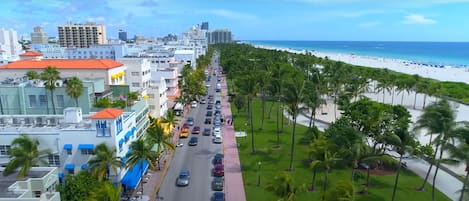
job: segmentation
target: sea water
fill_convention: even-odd
[[[369,41],[262,41],[259,40],[255,41],[245,41],[245,42],[256,45],[263,45],[270,46],[293,49],[294,50],[303,50],[316,51],[330,53],[354,54],[356,55],[387,58],[406,60],[418,63],[420,64],[442,66],[465,67],[469,67],[469,42],[391,42]]]

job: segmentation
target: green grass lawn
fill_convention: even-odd
[[[254,101],[254,106],[253,115],[255,144],[256,154],[251,154],[251,138],[250,127],[245,127],[246,119],[246,111],[241,111],[238,113],[236,107],[232,103],[232,110],[235,116],[235,121],[234,123],[236,131],[247,131],[249,137],[243,138],[238,138],[240,159],[243,170],[243,178],[247,199],[249,201],[274,201],[278,199],[274,193],[270,192],[265,189],[267,183],[280,173],[287,170],[289,165],[289,161],[292,127],[285,118],[284,123],[284,131],[280,136],[280,143],[281,147],[279,149],[273,148],[276,144],[276,106],[274,106],[270,119],[268,117],[268,113],[271,103],[266,104],[266,118],[264,122],[264,129],[260,131],[261,123],[261,116],[262,110],[260,101]],[[296,143],[294,157],[294,170],[292,173],[296,186],[305,185],[307,189],[311,186],[312,172],[304,162],[307,158],[308,145],[298,143],[307,131],[306,127],[299,125],[297,127]],[[401,201],[409,200],[416,201],[425,201],[431,199],[431,189],[429,184],[426,192],[418,192],[415,190],[423,181],[421,178],[409,171],[403,171],[400,176],[396,200]],[[371,175],[371,185],[368,189],[368,195],[357,195],[355,200],[362,201],[382,201],[391,200],[395,174],[390,174],[385,176]],[[306,190],[297,194],[296,200],[301,201],[320,200],[323,177],[322,172],[318,171],[316,182],[316,192],[310,192]],[[339,180],[350,180],[351,174],[351,168],[341,169],[333,169],[330,172],[328,182],[329,187],[333,188]],[[360,191],[366,178],[364,177],[355,182],[355,190]],[[436,200],[441,201],[451,200],[438,191]],[[261,162],[260,174],[261,182],[260,186],[257,186],[258,180],[258,162]],[[361,174],[366,176],[366,173]]]

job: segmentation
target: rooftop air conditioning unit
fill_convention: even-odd
[[[55,86],[58,87],[62,87],[63,85],[63,80],[56,80],[55,82]]]

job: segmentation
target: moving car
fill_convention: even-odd
[[[206,104],[206,100],[204,99],[203,98],[200,102],[200,104]]]
[[[214,157],[212,161],[212,162],[214,165],[221,164],[222,166],[223,162],[223,154],[217,153]]]
[[[208,110],[212,110],[213,109],[213,105],[212,104],[208,104],[206,109]]]
[[[213,175],[213,176],[218,177],[223,177],[224,175],[224,169],[223,165],[219,164],[218,164],[216,165],[215,165],[212,171]]]
[[[198,104],[197,105],[197,101],[192,101],[191,106],[192,108],[196,108]]]
[[[193,126],[194,125],[194,121],[193,117],[188,117],[187,122],[187,123],[189,126]]]
[[[212,120],[210,118],[206,118],[204,122],[206,124],[211,124]]]
[[[196,137],[191,137],[188,143],[189,146],[196,146],[198,143],[198,138]]]
[[[210,136],[211,130],[210,128],[204,128],[203,133],[204,136]]]
[[[211,201],[225,201],[225,196],[223,192],[214,192],[212,196]]]
[[[214,127],[213,131],[213,135],[216,136],[221,136],[221,128],[219,127]]]
[[[225,180],[221,177],[215,177],[212,182],[211,185],[213,191],[223,191],[224,181]]]
[[[190,174],[189,170],[185,169],[182,169],[179,174],[178,178],[176,180],[176,185],[179,186],[188,186],[190,182]]]
[[[213,143],[217,144],[221,144],[223,141],[222,137],[220,136],[215,136],[213,139]]]
[[[213,112],[211,111],[207,111],[205,116],[210,117],[212,116]]]
[[[200,127],[199,126],[195,126],[192,131],[192,134],[199,134],[200,132]]]

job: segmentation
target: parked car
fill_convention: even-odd
[[[207,117],[211,117],[213,113],[212,111],[207,111],[206,114]]]
[[[210,136],[211,132],[211,129],[209,128],[204,128],[203,133],[204,136]]]
[[[196,137],[191,137],[188,143],[189,146],[196,146],[198,143],[198,138]]]
[[[194,108],[196,108],[198,104],[197,105],[197,101],[192,101],[191,103],[191,107]]]
[[[215,165],[219,164],[223,165],[223,154],[219,154],[219,153],[215,155],[212,161],[213,164]]]
[[[176,180],[176,185],[179,186],[188,186],[190,182],[190,174],[189,170],[185,169],[182,169],[179,174],[178,178]]]
[[[213,131],[213,135],[216,136],[221,136],[221,128],[219,127],[214,127]]]
[[[225,201],[225,196],[223,192],[214,192],[212,196],[211,201]]]
[[[222,137],[220,136],[215,136],[213,139],[213,143],[217,144],[221,144],[223,141]]]
[[[212,182],[211,185],[213,191],[223,191],[224,181],[225,180],[221,177],[215,177]]]
[[[206,118],[204,122],[206,124],[211,124],[212,120],[210,118]]]
[[[212,104],[208,104],[206,109],[208,110],[212,110],[213,109],[213,105]]]
[[[187,123],[189,126],[193,126],[194,125],[194,121],[193,117],[188,117],[187,122]]]
[[[219,164],[218,164],[216,165],[215,165],[212,171],[213,175],[213,176],[218,177],[223,177],[224,175],[224,169],[223,165]]]
[[[203,98],[200,102],[200,104],[206,104],[206,100],[204,99]]]

